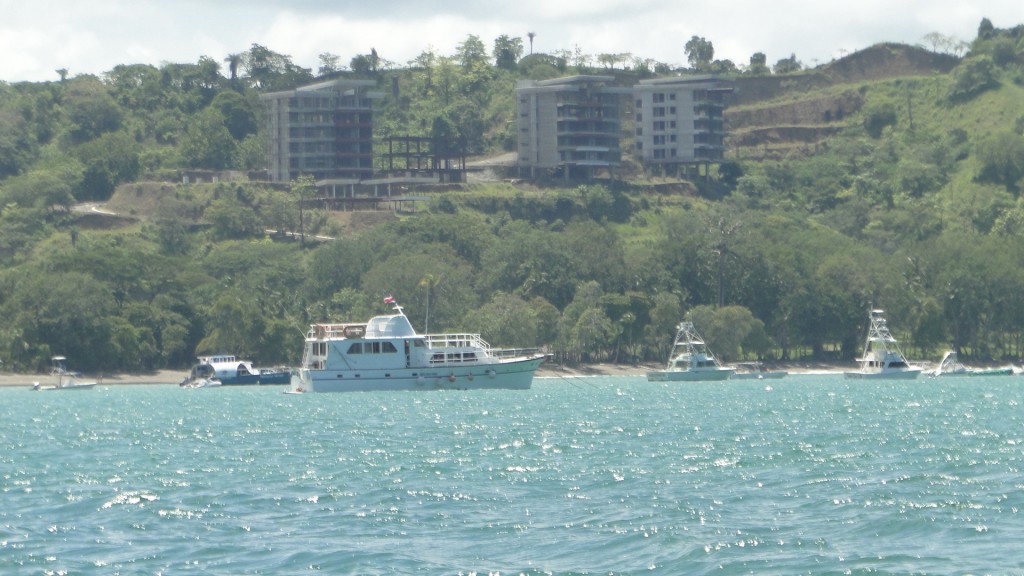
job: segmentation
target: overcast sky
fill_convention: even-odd
[[[793,54],[806,66],[814,66],[882,41],[918,44],[931,31],[966,42],[974,39],[980,19],[987,16],[997,28],[1008,28],[1024,23],[1024,1],[1020,0],[638,0],[316,0],[0,0],[0,80],[8,82],[56,80],[56,69],[66,68],[71,76],[86,73],[101,74],[120,64],[196,63],[203,55],[222,63],[227,54],[244,52],[255,43],[291,57],[294,64],[317,71],[320,53],[336,54],[346,66],[352,57],[376,49],[381,58],[403,65],[427,49],[449,56],[470,33],[479,36],[489,50],[498,35],[521,37],[528,53],[528,32],[535,32],[534,53],[547,53],[579,47],[585,54],[626,53],[675,65],[686,65],[684,44],[692,35],[702,36],[713,43],[716,59],[727,59],[744,66],[753,52],[765,52],[769,64]]]

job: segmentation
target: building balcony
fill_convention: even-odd
[[[619,149],[619,140],[616,138],[606,138],[602,139],[559,139],[556,146],[561,149],[568,148],[588,148],[592,147],[596,148],[615,149]]]

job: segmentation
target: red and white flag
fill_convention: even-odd
[[[395,299],[391,296],[389,296],[384,298],[383,302],[386,304],[395,302]]]

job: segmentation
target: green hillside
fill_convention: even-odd
[[[661,361],[679,320],[688,315],[723,359],[850,360],[859,353],[870,307],[886,308],[893,329],[911,358],[937,360],[944,348],[957,347],[964,359],[1020,361],[1024,328],[1024,209],[1019,200],[1024,172],[1024,52],[1020,29],[992,29],[983,25],[965,57],[958,57],[907,46],[880,44],[815,69],[737,74],[735,98],[726,118],[731,134],[728,162],[693,180],[667,179],[630,162],[614,178],[575,183],[474,180],[471,184],[418,190],[431,200],[412,209],[341,212],[297,208],[304,183],[278,187],[255,179],[262,165],[258,93],[313,81],[314,74],[255,44],[224,76],[218,63],[119,66],[103,76],[0,86],[0,355],[4,369],[40,369],[52,354],[66,355],[82,370],[145,370],[187,366],[198,352],[230,352],[266,363],[297,363],[303,330],[309,322],[360,320],[383,310],[382,295],[395,295],[418,329],[443,330],[472,329],[497,346],[543,346],[565,361]],[[424,55],[405,67],[384,68],[354,58],[351,74],[376,79],[386,96],[378,115],[379,135],[428,135],[441,126],[481,159],[512,149],[513,87],[516,79],[552,77],[588,71],[562,57],[542,55],[492,61],[469,38],[454,56]],[[612,71],[626,83],[655,73],[639,65]],[[304,230],[307,239],[266,232]]]

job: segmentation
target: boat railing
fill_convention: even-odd
[[[423,336],[426,342],[428,348],[476,348],[491,351],[490,345],[477,334],[466,333],[456,334],[428,334]]]
[[[499,349],[491,349],[491,355],[498,358],[516,358],[536,355],[540,352],[538,348],[503,348]]]
[[[325,324],[312,324],[308,337],[312,339],[323,340],[328,339],[351,338],[362,337],[365,333],[366,327],[365,323],[329,323]]]

